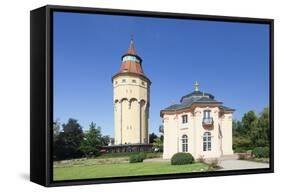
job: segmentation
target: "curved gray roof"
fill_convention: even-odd
[[[210,98],[213,99],[215,98],[212,94],[208,93],[206,93],[199,91],[194,91],[182,97],[180,101],[181,103],[184,99],[196,96],[204,96],[202,95],[207,96]]]
[[[207,104],[205,103],[211,104],[215,103],[220,105],[218,107],[226,111],[235,111],[235,110],[225,106],[221,105],[222,103],[222,102],[215,100],[213,95],[208,93],[204,93],[200,91],[195,91],[182,97],[180,101],[182,103],[178,104],[174,104],[160,111],[172,111],[181,109],[188,108],[192,106],[192,104],[196,103],[203,104],[201,103]]]

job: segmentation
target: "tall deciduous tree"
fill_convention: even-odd
[[[80,149],[80,146],[83,139],[83,132],[82,128],[78,122],[78,121],[72,118],[70,118],[67,123],[62,125],[63,129],[63,131],[59,133],[57,141],[54,144],[54,155],[56,159],[67,159],[81,157],[82,153]]]
[[[269,125],[269,108],[265,108],[258,116],[253,112],[255,111],[250,111],[244,114],[244,115],[241,122],[239,121],[233,121],[233,148],[236,150],[234,151],[238,151],[242,150],[243,151],[257,147],[264,147],[269,145],[270,128]]]

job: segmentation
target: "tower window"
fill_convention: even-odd
[[[122,79],[122,83],[125,83],[126,81],[126,79]]]
[[[131,81],[134,83],[136,83],[136,80],[134,79]]]
[[[118,84],[118,81],[115,81],[115,84]]]
[[[145,86],[145,82],[143,81],[142,80],[142,85]]]

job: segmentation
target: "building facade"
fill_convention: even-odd
[[[122,63],[119,71],[112,77],[113,89],[114,115],[114,133],[115,131],[114,143],[115,145],[132,144],[145,144],[149,143],[149,132],[148,128],[149,118],[150,89],[151,82],[146,76],[143,71],[142,66],[142,61],[141,57],[137,55],[133,40],[131,39],[128,51],[121,57]]]
[[[176,152],[187,152],[192,154],[195,159],[202,158],[208,159],[209,158],[218,158],[224,156],[233,155],[232,144],[232,117],[234,110],[223,105],[222,102],[216,101],[213,95],[199,91],[199,85],[196,81],[195,85],[195,89],[193,92],[182,97],[179,104],[174,104],[160,111],[160,115],[163,119],[164,139],[163,159],[170,159]]]

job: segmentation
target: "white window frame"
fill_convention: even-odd
[[[211,151],[212,149],[212,140],[211,133],[209,132],[204,132],[203,137],[203,151]]]
[[[182,152],[188,152],[188,136],[186,135],[182,135],[181,142],[182,140]]]

